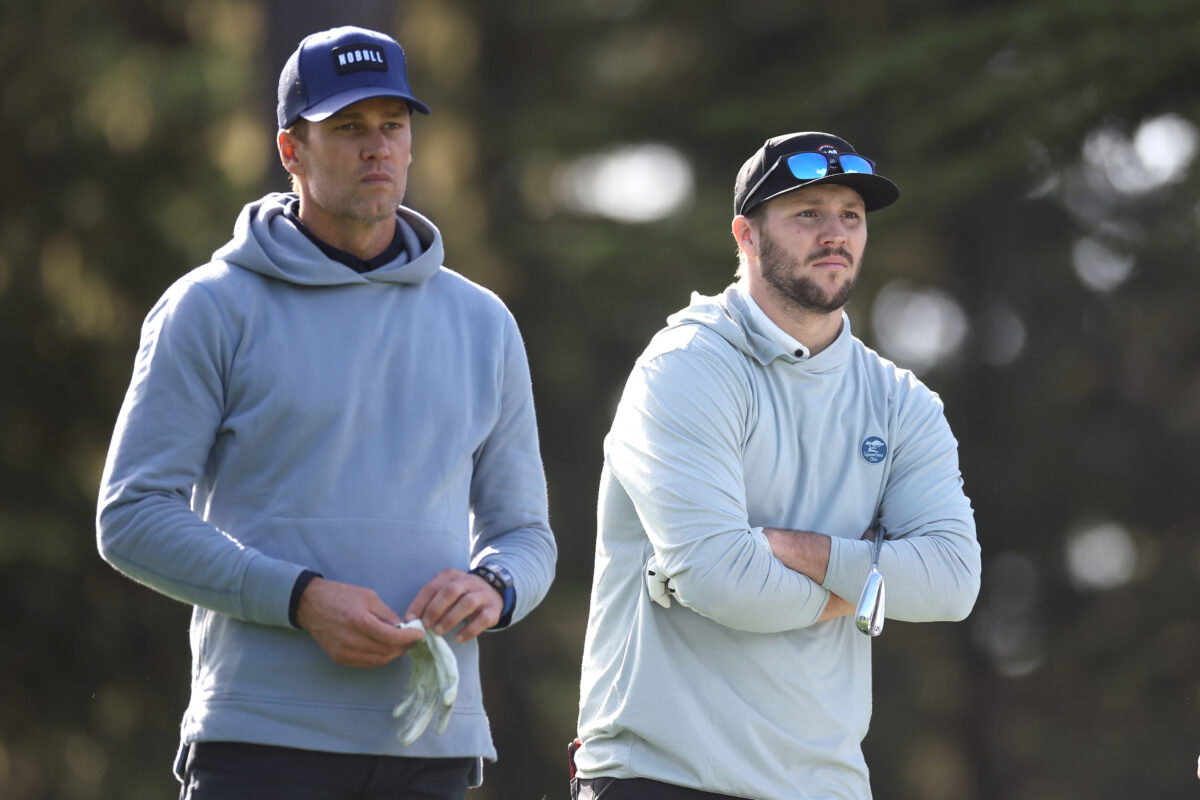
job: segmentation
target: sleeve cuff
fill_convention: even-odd
[[[305,569],[297,578],[293,586],[290,598],[288,613],[288,619],[290,624],[296,629],[300,629],[297,619],[298,607],[302,596],[309,583],[314,579],[318,577],[324,577],[315,571]]]
[[[491,629],[496,630],[502,629],[511,624],[513,612],[516,602],[516,595],[514,587],[506,587],[502,593],[503,603],[500,619]]]

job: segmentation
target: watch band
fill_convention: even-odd
[[[481,564],[470,570],[470,573],[479,576],[503,596],[507,591],[513,587],[513,580],[511,574],[504,567],[497,565],[485,565]]]

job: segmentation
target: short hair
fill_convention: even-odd
[[[763,219],[765,216],[766,203],[760,203],[743,215],[756,226],[761,226]],[[736,254],[738,259],[738,267],[734,276],[740,279],[744,277],[748,274],[748,263],[746,255],[742,249],[738,246]]]
[[[285,132],[302,142],[307,144],[308,128],[309,121],[301,117],[291,126],[287,128]]]
[[[308,131],[308,120],[301,118],[295,121],[290,127],[283,131],[294,138],[302,144],[307,145]],[[292,189],[294,192],[299,193],[299,188],[297,178],[295,175],[289,173]]]

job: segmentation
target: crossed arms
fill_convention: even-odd
[[[887,398],[893,416],[887,434],[892,453],[888,471],[873,485],[855,482],[835,454],[800,464],[786,449],[754,459],[746,453],[753,431],[785,448],[800,424],[823,425],[827,420],[798,420],[794,409],[771,409],[754,394],[756,376],[738,360],[712,353],[715,348],[701,353],[669,350],[640,362],[631,377],[606,444],[606,479],[602,486],[601,525],[634,528],[648,539],[662,573],[671,578],[676,600],[726,627],[766,633],[800,628],[850,614],[870,568],[872,548],[860,533],[877,519],[892,532],[880,557],[880,569],[889,579],[889,617],[907,621],[955,620],[969,613],[979,589],[979,552],[969,502],[963,494],[955,443],[935,395],[914,381]],[[792,516],[840,521],[841,531],[809,532],[779,525]],[[764,506],[793,512],[758,511],[768,526],[750,523],[749,496],[755,492]]]
[[[775,528],[764,528],[763,532],[776,558],[786,567],[807,577],[817,584],[823,584],[827,570],[831,548],[831,538],[823,534]],[[825,607],[817,619],[818,623],[839,617],[851,615],[855,612],[855,605],[836,594],[831,592]]]

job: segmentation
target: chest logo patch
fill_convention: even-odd
[[[860,450],[862,456],[865,461],[871,464],[877,464],[883,461],[887,454],[888,450],[886,442],[878,436],[869,436],[863,440]]]

